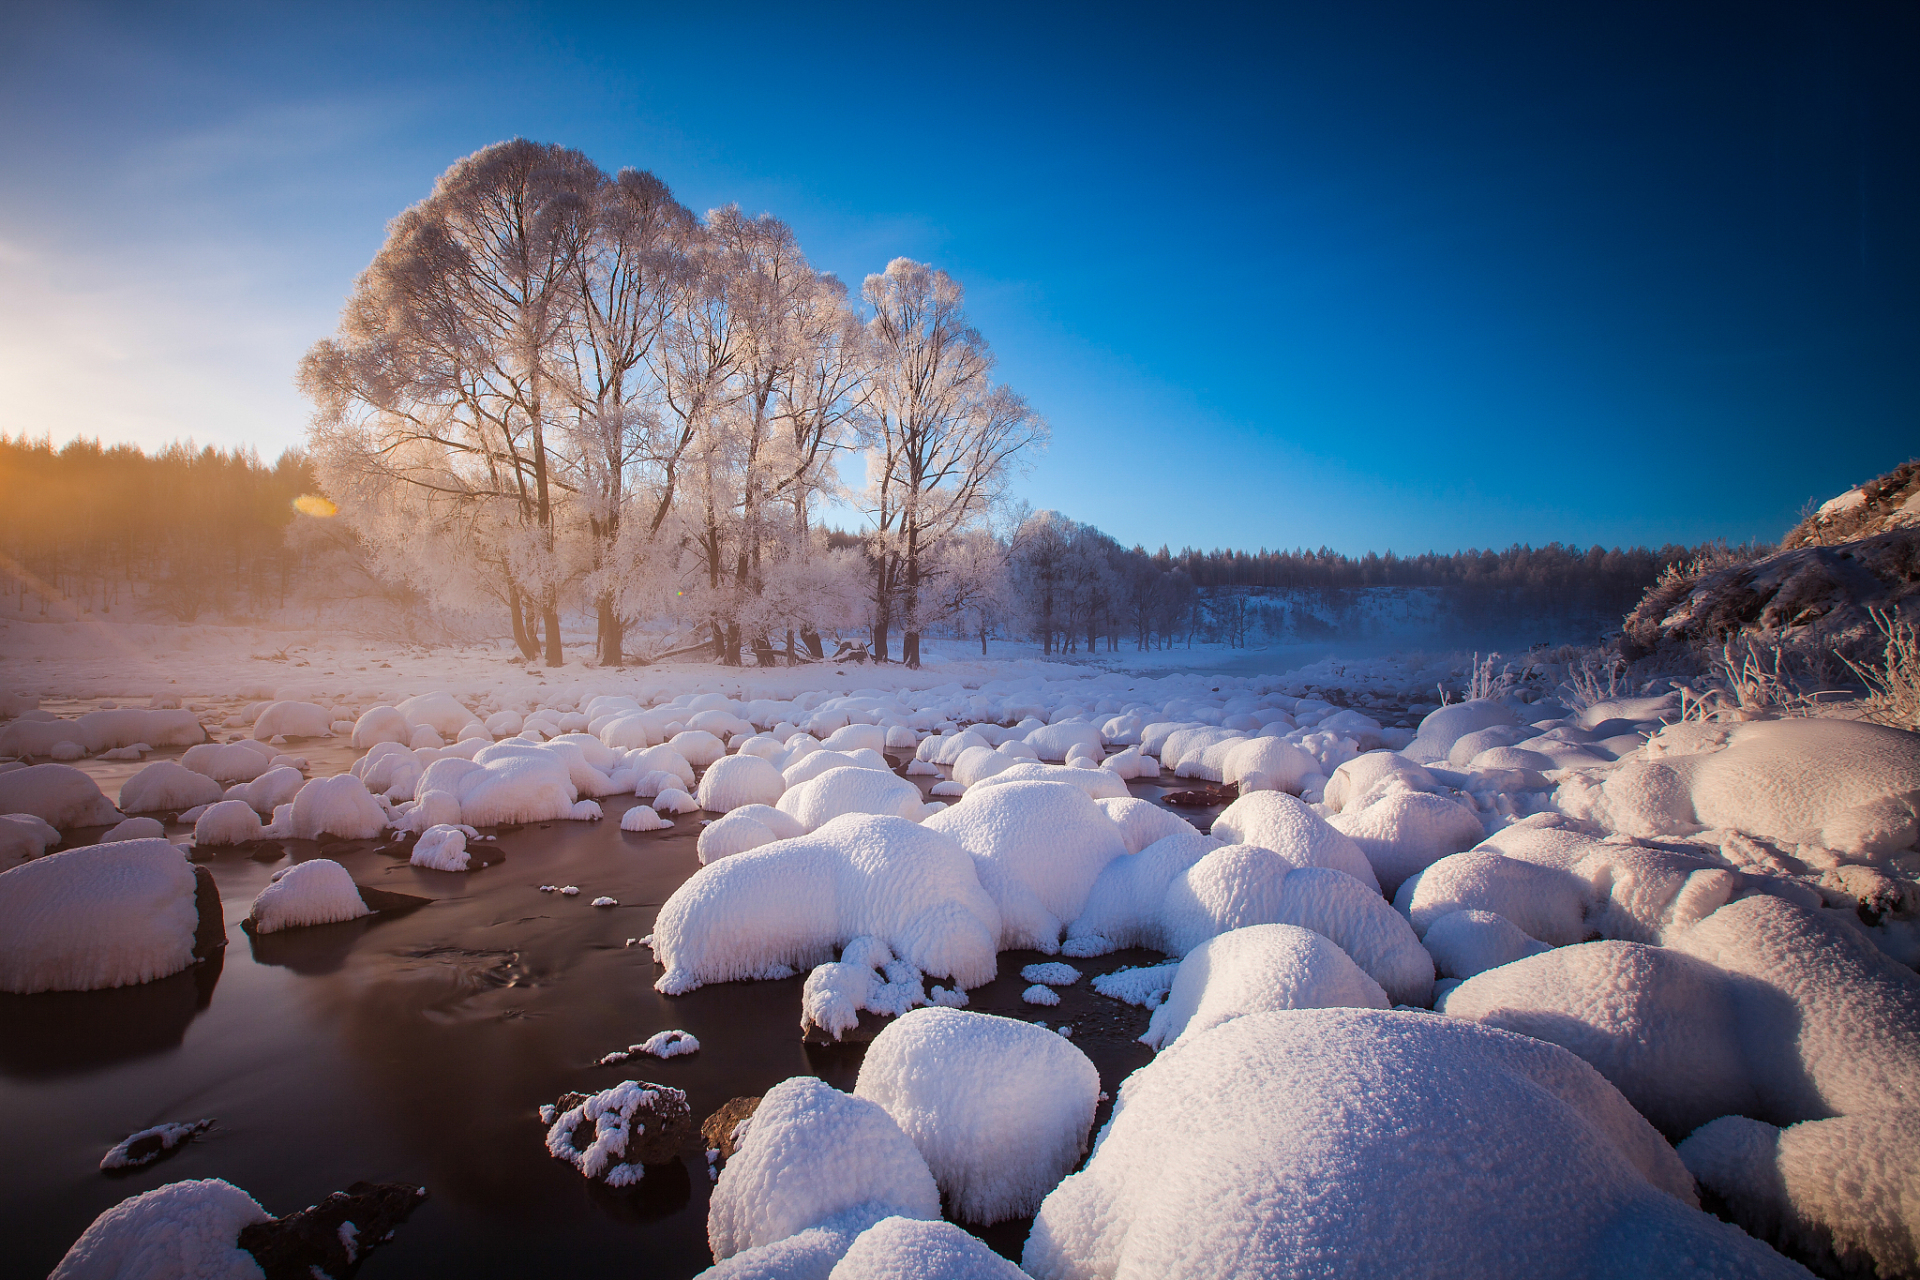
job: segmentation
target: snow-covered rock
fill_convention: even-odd
[[[347,870],[332,859],[311,859],[282,870],[255,898],[248,917],[255,933],[264,935],[284,929],[341,922],[370,914]]]
[[[1462,909],[1438,916],[1427,925],[1420,940],[1433,958],[1437,972],[1444,979],[1464,980],[1491,969],[1550,950],[1549,946],[1527,934],[1505,916],[1484,910]]]
[[[204,774],[193,771],[172,760],[160,760],[147,765],[122,784],[119,797],[121,810],[130,813],[170,811],[176,812],[217,801],[223,797],[223,789],[218,782]],[[0,784],[6,780],[0,775]]]
[[[158,820],[147,816],[139,816],[125,819],[101,835],[98,842],[103,844],[136,839],[165,838],[165,825]]]
[[[1279,854],[1294,866],[1319,866],[1342,871],[1377,891],[1379,886],[1373,867],[1359,845],[1295,797],[1266,790],[1239,797],[1216,817],[1210,833],[1224,844],[1252,844]]]
[[[1022,1021],[948,1008],[925,1008],[909,1012],[883,1029],[866,1050],[854,1094],[882,1105],[920,1151],[953,1212],[965,1222],[984,1223],[1029,1215],[1084,1154],[1100,1088],[1099,1074],[1085,1054],[1063,1037]]]
[[[623,831],[637,833],[670,828],[675,824],[659,815],[657,810],[645,805],[639,805],[628,809],[621,819],[620,827]]]
[[[925,804],[916,785],[888,771],[852,766],[832,768],[809,780],[791,786],[779,798],[777,808],[795,819],[810,832],[843,815],[856,814],[888,815],[916,821],[925,813]]]
[[[680,755],[696,770],[705,769],[726,755],[726,744],[713,734],[703,730],[689,729],[674,735],[666,744]]]
[[[205,743],[190,747],[177,762],[183,767],[202,774],[222,783],[250,782],[270,768],[277,753],[263,744],[249,739],[227,744]]]
[[[999,1255],[977,1237],[951,1223],[890,1216],[860,1234],[828,1275],[828,1280],[1023,1280],[1024,1274],[1015,1264]]]
[[[11,863],[20,859],[38,857],[48,849],[61,843],[59,831],[48,822],[32,814],[17,813],[13,814],[0,814],[0,863]]]
[[[1074,746],[1084,747],[1097,758],[1104,745],[1100,732],[1090,723],[1078,719],[1039,727],[1027,734],[1024,739],[1042,761],[1057,762],[1064,760]]]
[[[741,754],[726,757],[712,763],[701,778],[696,796],[703,811],[724,814],[746,805],[774,806],[787,788],[782,775],[770,762],[757,756]]]
[[[1194,830],[1192,824],[1173,812],[1148,801],[1129,796],[1096,800],[1096,804],[1120,830],[1125,847],[1129,853],[1137,853],[1154,843],[1169,836],[1189,833]]]
[[[266,771],[250,781],[229,787],[224,794],[224,799],[243,801],[261,815],[270,817],[279,805],[292,802],[307,781],[298,769],[291,766],[280,766]]]
[[[595,1094],[568,1093],[553,1108],[545,1143],[549,1154],[572,1165],[582,1176],[615,1187],[630,1186],[644,1179],[646,1163],[663,1163],[677,1157],[679,1146],[692,1136],[694,1126],[683,1090],[629,1079]]]
[[[124,1200],[96,1218],[56,1266],[49,1280],[260,1280],[263,1274],[253,1254],[239,1247],[239,1233],[246,1227],[272,1218],[249,1194],[219,1178],[172,1182]]]
[[[654,984],[665,994],[680,994],[706,983],[789,975],[833,959],[835,950],[859,936],[874,935],[922,972],[951,979],[964,989],[992,980],[1000,921],[994,902],[980,886],[973,857],[946,835],[897,817],[849,813],[802,837],[784,840],[707,864],[681,885],[660,910],[653,937],[654,957],[667,970]]]
[[[1232,930],[1202,942],[1182,960],[1165,1001],[1154,1012],[1143,1042],[1156,1049],[1166,1049],[1187,1036],[1197,1035],[1234,1018],[1261,1011],[1344,1007],[1388,1009],[1390,1003],[1382,987],[1326,936],[1287,924],[1265,924]]]
[[[1124,781],[1111,771],[1099,768],[1078,768],[1027,762],[1020,762],[982,779],[976,785],[981,790],[1020,783],[1043,782],[1065,783],[1081,790],[1092,799],[1121,798],[1130,795]]]
[[[194,713],[178,709],[152,710],[122,708],[84,713],[75,719],[37,718],[45,713],[36,712],[0,727],[0,755],[25,756],[52,756],[63,743],[78,749],[79,756],[143,743],[151,747],[188,746],[206,741],[206,734]]]
[[[387,814],[360,780],[347,773],[333,777],[310,780],[303,785],[292,801],[289,828],[283,831],[277,829],[271,834],[311,840],[328,834],[349,839],[369,839],[379,836],[386,827]]]
[[[567,818],[579,797],[566,760],[548,748],[510,739],[481,749],[472,759],[446,758],[433,761],[422,775],[416,789],[422,794],[431,790],[446,791],[459,802],[461,823],[478,828]]]
[[[1263,736],[1237,741],[1226,751],[1220,779],[1225,783],[1240,783],[1256,774],[1265,780],[1267,789],[1298,795],[1309,778],[1319,772],[1319,762],[1298,746],[1278,737]]]
[[[430,727],[446,741],[456,741],[468,725],[479,723],[478,718],[450,692],[437,691],[411,697],[399,703],[396,708],[410,725]]]
[[[1402,753],[1409,759],[1420,764],[1445,763],[1455,743],[1470,733],[1496,726],[1519,725],[1519,717],[1504,704],[1490,699],[1477,699],[1441,707],[1423,717],[1413,742]]]
[[[263,829],[259,813],[244,800],[222,800],[207,807],[194,822],[193,840],[196,847],[228,846],[251,842],[263,838]]]
[[[21,994],[52,990],[83,991],[145,983],[176,973],[192,964],[200,919],[195,873],[178,848],[163,839],[141,839],[81,847],[45,855],[0,873],[0,990]]]
[[[697,855],[703,864],[769,844],[777,840],[794,838],[805,834],[805,830],[797,819],[767,804],[750,804],[738,807],[702,829],[697,841]]]
[[[0,771],[0,812],[32,815],[59,829],[111,825],[125,816],[104,795],[95,781],[85,772],[66,764],[50,763]]]
[[[328,709],[310,702],[280,701],[271,704],[264,709],[254,723],[251,736],[256,740],[264,742],[276,737],[330,737],[333,718]]]
[[[1396,790],[1357,810],[1350,806],[1328,820],[1330,824],[1357,844],[1372,867],[1383,893],[1392,897],[1404,880],[1444,857],[1473,847],[1485,839],[1485,827],[1473,810],[1446,797],[1423,792]]]
[[[410,856],[411,865],[439,871],[462,872],[469,870],[470,855],[466,847],[467,831],[457,825],[441,824],[427,827],[416,840]]]
[[[1080,914],[1070,923],[1061,952],[1080,957],[1103,955],[1118,949],[1137,946],[1169,951],[1162,915],[1168,888],[1178,876],[1221,845],[1220,841],[1190,828],[1166,836],[1133,855],[1114,858],[1105,865],[1090,888]]]
[[[1047,1197],[1026,1244],[1022,1267],[1037,1280],[1095,1277],[1214,1277],[1332,1273],[1360,1277],[1522,1275],[1555,1278],[1684,1274],[1676,1259],[1713,1259],[1719,1274],[1787,1277],[1800,1270],[1742,1233],[1696,1210],[1691,1178],[1667,1144],[1595,1071],[1558,1047],[1420,1013],[1331,1009],[1251,1013],[1184,1041],[1129,1077],[1091,1161]]]

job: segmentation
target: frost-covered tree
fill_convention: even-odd
[[[903,257],[864,281],[863,296],[874,313],[869,323],[873,366],[863,422],[868,474],[862,505],[874,524],[871,538],[873,627],[876,656],[886,658],[891,628],[897,623],[903,632],[902,661],[917,667],[929,579],[939,574],[942,544],[981,518],[1009,481],[1021,451],[1045,442],[1046,425],[1011,388],[992,382],[994,359],[986,341],[965,317],[962,287],[946,273]]]

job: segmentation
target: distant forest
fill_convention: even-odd
[[[1050,653],[1132,642],[1143,649],[1202,639],[1243,645],[1255,640],[1330,640],[1361,614],[1357,603],[1387,588],[1424,590],[1442,602],[1432,621],[1460,631],[1572,621],[1614,626],[1667,569],[1725,547],[1577,548],[1554,544],[1402,556],[1389,552],[1352,557],[1329,550],[1260,551],[1125,548],[1095,528],[1042,511],[995,543],[1004,562],[1001,589],[986,594],[954,632],[1035,639]],[[253,453],[174,444],[153,452],[79,439],[56,448],[47,440],[0,437],[0,570],[14,613],[45,613],[57,601],[75,610],[200,620],[206,618],[263,619],[293,605],[352,599],[416,606],[421,598],[403,585],[378,580],[343,522],[315,517],[316,479],[305,455],[291,450],[269,465]],[[836,549],[860,550],[860,535],[834,531],[828,541]]]

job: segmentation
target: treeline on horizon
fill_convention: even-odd
[[[55,448],[50,439],[0,436],[0,559],[17,613],[59,598],[105,614],[134,605],[187,622],[213,610],[258,617],[287,605],[323,551],[335,555],[351,534],[336,522],[301,518],[294,501],[317,490],[306,455],[291,449],[269,464],[251,450],[223,450],[180,441],[149,453],[135,446],[77,439]],[[1516,545],[1503,550],[1347,555],[1323,546],[1317,550],[1125,549],[1087,526],[1074,526],[1093,536],[1099,556],[1134,579],[1162,579],[1160,597],[1202,606],[1225,597],[1313,593],[1330,600],[1368,588],[1421,588],[1444,592],[1462,626],[1482,626],[1504,619],[1623,618],[1667,569],[1719,548],[1668,545],[1655,549]],[[1178,634],[1246,643],[1247,628],[1212,618],[1233,609],[1196,607],[1167,612],[1160,627],[1128,626],[1140,643],[1168,643]],[[1041,640],[1048,649],[1080,648],[1070,632],[1085,628],[1016,608],[1001,610],[991,630]],[[1014,579],[1022,578],[1023,551],[1017,534],[1009,551]],[[1296,616],[1290,626],[1303,638],[1317,638],[1312,620]],[[834,532],[830,542],[852,548],[861,542],[857,534]],[[377,593],[392,600],[411,594],[387,584]],[[326,526],[324,539],[295,528]]]

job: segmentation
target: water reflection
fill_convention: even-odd
[[[188,1026],[211,1002],[225,963],[225,950],[216,950],[210,958],[169,977],[140,985],[88,992],[45,992],[32,995],[0,994],[0,1074],[25,1080],[93,1070],[174,1049],[183,1042]]]

